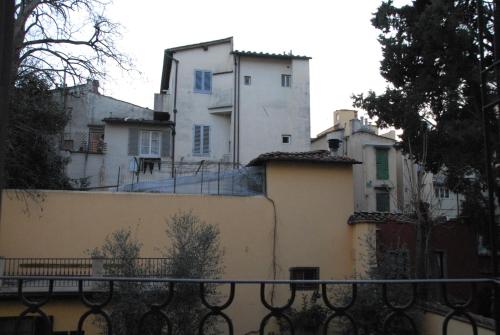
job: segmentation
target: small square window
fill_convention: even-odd
[[[291,85],[291,75],[283,74],[281,76],[281,86],[284,87],[290,87]]]
[[[290,144],[291,142],[291,135],[282,135],[282,143],[285,144]]]
[[[319,280],[319,267],[294,267],[290,269],[290,280]],[[304,284],[296,284],[296,290],[319,290],[319,285],[315,283],[311,284],[308,283]]]
[[[244,76],[244,85],[248,85],[247,86],[251,85],[251,76]]]

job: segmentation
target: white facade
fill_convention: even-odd
[[[54,97],[67,111],[69,118],[61,142],[61,153],[70,160],[65,170],[69,178],[73,179],[76,186],[99,187],[121,184],[132,179],[134,173],[130,171],[130,165],[133,160],[141,163],[141,158],[156,159],[170,159],[170,132],[167,121],[155,121],[155,111],[132,104],[99,94],[97,81],[88,81],[87,84],[54,91]],[[146,149],[152,150],[145,145],[141,148],[143,132],[154,132],[157,139],[153,153],[143,154]],[[137,129],[134,145],[137,150],[130,152],[130,129]]]
[[[262,153],[274,151],[306,151],[310,149],[309,72],[308,57],[262,54],[233,51],[232,38],[168,49],[165,52],[165,59],[163,71],[161,93],[155,96],[155,109],[175,113],[174,120],[176,124],[175,149],[175,161],[195,161],[206,160],[231,162],[245,164]],[[200,81],[196,82],[199,74]]]
[[[328,149],[328,139],[340,139],[339,154],[353,158],[363,163],[353,167],[355,206],[355,211],[378,211],[382,209],[393,212],[409,212],[415,203],[418,181],[417,172],[419,167],[398,149],[396,137],[394,130],[384,134],[379,134],[379,129],[365,120],[357,118],[357,112],[352,110],[338,110],[333,113],[334,125],[321,133],[310,142],[313,150]],[[426,173],[421,175],[421,188],[420,195],[423,201],[430,204],[433,216],[445,216],[452,219],[458,215],[459,195],[452,192],[445,187],[443,177]],[[386,173],[379,173],[380,164],[385,165],[387,169]],[[387,154],[382,154],[377,161],[377,155],[384,150]],[[388,204],[384,205],[380,203],[388,200]]]

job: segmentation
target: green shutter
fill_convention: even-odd
[[[388,180],[389,178],[388,154],[388,149],[376,149],[376,176],[377,180]]]

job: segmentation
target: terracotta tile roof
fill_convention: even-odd
[[[317,151],[297,152],[272,152],[259,155],[259,156],[251,161],[247,166],[252,166],[263,165],[269,161],[277,161],[300,162],[327,163],[325,164],[358,164],[362,163],[351,158],[342,156],[332,156],[328,150],[315,150]]]
[[[403,223],[415,223],[416,219],[412,216],[407,214],[398,213],[380,212],[354,212],[354,214],[350,216],[348,220],[348,224],[365,223],[386,223],[390,222]]]
[[[255,57],[267,58],[288,59],[301,59],[308,60],[312,57],[296,55],[284,53],[285,54],[266,53],[260,52],[244,51],[236,50],[232,52],[232,53],[237,55]]]

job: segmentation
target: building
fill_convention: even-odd
[[[362,165],[353,166],[354,180],[355,211],[398,212],[411,212],[416,199],[415,196],[420,183],[420,195],[422,200],[429,203],[434,216],[445,216],[449,218],[457,218],[460,200],[459,195],[449,190],[445,184],[445,177],[441,174],[435,175],[421,171],[421,167],[403,153],[398,144],[395,131],[388,131],[384,133],[365,118],[358,118],[357,111],[344,109],[333,111],[333,126],[318,134],[311,142],[312,149],[328,149],[330,139],[338,145],[337,150],[339,154],[347,156],[362,162]]]
[[[99,93],[99,82],[89,80],[86,84],[55,90],[54,97],[68,113],[69,119],[61,139],[61,151],[69,160],[67,167],[67,176],[74,180],[76,186],[85,187],[104,187],[121,184],[133,178],[142,169],[151,169],[158,173],[154,166],[160,164],[162,159],[170,159],[171,151],[170,147],[172,122],[168,113],[158,112],[106,96]]]
[[[290,53],[276,54],[237,51],[233,49],[233,38],[224,39],[171,48],[165,50],[160,93],[155,95],[155,109],[171,113],[176,126],[173,144],[175,161],[196,161],[205,160],[231,162],[245,164],[260,154],[274,151],[297,152],[310,150],[309,57],[294,55]]]
[[[121,228],[130,227],[143,246],[141,258],[158,259],[169,246],[169,240],[165,232],[167,220],[177,213],[190,211],[204,221],[218,226],[224,255],[224,278],[258,279],[326,279],[351,277],[357,261],[353,252],[353,227],[346,223],[353,212],[352,167],[356,160],[332,156],[326,151],[299,153],[274,153],[261,155],[250,163],[254,166],[262,166],[266,171],[266,194],[257,196],[209,196],[197,194],[183,194],[51,191],[43,192],[45,200],[37,205],[36,199],[28,199],[28,204],[19,198],[9,195],[15,191],[4,191],[0,221],[2,229],[0,238],[0,266],[0,274],[96,275],[96,261],[89,258],[87,251],[102,245],[106,236]],[[62,332],[76,332],[79,318],[88,309],[81,304],[76,285],[62,282],[55,284],[53,302],[41,308],[52,317],[54,330]],[[258,328],[260,321],[268,312],[260,301],[259,286],[238,286],[235,301],[226,312],[234,322],[234,334],[247,334]],[[7,280],[0,284],[0,325],[18,315],[26,308],[14,300],[18,289]],[[279,302],[287,300],[289,286],[281,285],[275,290],[267,290],[266,295]],[[31,285],[26,281],[25,292],[42,293],[47,290],[47,284]],[[308,286],[297,291],[296,305],[300,305],[302,294],[312,294],[316,288]],[[84,325],[85,334],[100,334],[89,318]],[[24,211],[26,204],[33,215]],[[306,243],[303,236],[309,236]]]
[[[358,119],[356,110],[338,110],[333,113],[334,123],[332,127],[322,132],[315,138],[311,140],[311,148],[316,149],[328,149],[328,140],[338,143],[337,153],[353,158],[363,163],[353,168],[354,184],[354,205],[356,211],[394,211],[398,209],[397,176],[397,163],[400,153],[395,146],[397,142],[393,133],[378,135],[377,128],[365,119]]]

